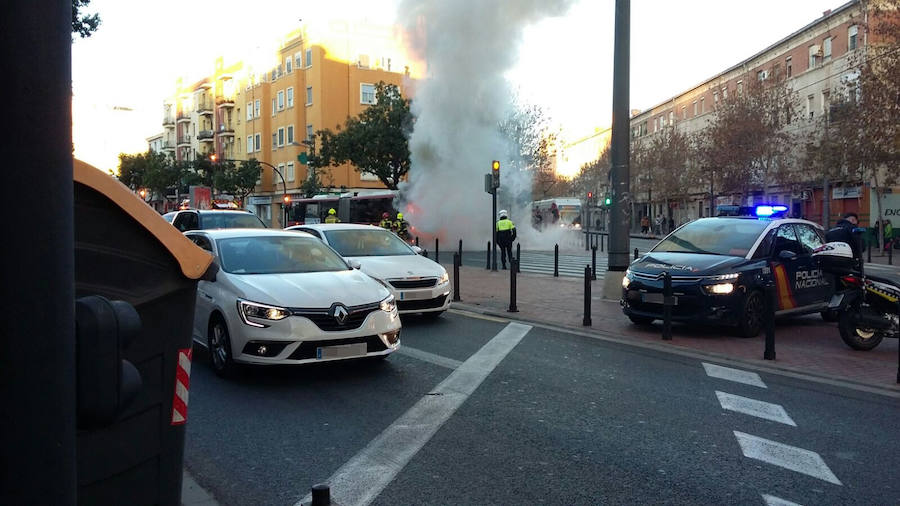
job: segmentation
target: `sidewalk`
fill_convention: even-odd
[[[824,322],[816,315],[778,320],[776,326],[776,361],[763,361],[764,334],[752,339],[737,338],[726,329],[674,324],[672,341],[661,341],[661,321],[649,327],[633,325],[623,314],[617,301],[602,300],[602,281],[592,282],[592,327],[583,327],[584,280],[575,278],[555,278],[545,275],[522,273],[517,276],[517,313],[509,313],[509,271],[491,272],[481,268],[464,266],[460,270],[461,303],[452,303],[455,308],[480,312],[508,318],[548,324],[664,348],[670,346],[804,374],[852,382],[900,392],[900,387],[896,383],[898,364],[898,339],[885,339],[876,349],[866,352],[851,350],[840,338],[836,324]],[[445,265],[451,273],[453,265]]]

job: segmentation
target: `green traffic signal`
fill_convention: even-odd
[[[608,206],[609,205],[611,204],[611,199],[610,197],[606,197],[604,201],[604,204]]]

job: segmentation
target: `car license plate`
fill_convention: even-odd
[[[356,343],[354,344],[319,347],[318,346],[316,356],[317,360],[341,358],[360,356],[366,355],[367,351],[367,347],[366,343]]]
[[[407,292],[400,292],[399,300],[419,300],[431,298],[431,291],[409,291]]]
[[[660,293],[642,293],[642,302],[648,303],[659,304],[664,304],[664,295]],[[672,305],[678,305],[678,297],[672,295]]]
[[[828,309],[836,309],[840,307],[844,294],[840,293],[838,294],[833,294],[833,295],[828,305]]]

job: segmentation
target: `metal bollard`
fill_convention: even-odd
[[[491,241],[487,241],[487,258],[486,269],[489,270],[491,269]]]
[[[888,250],[888,255],[889,265],[893,265],[892,262],[893,250],[893,246],[892,242],[888,242],[887,244]]]
[[[558,244],[555,244],[554,249],[554,272],[553,276],[555,277],[559,277],[559,271],[558,267],[559,261],[559,248]]]
[[[461,259],[463,252],[463,242],[461,238],[459,241],[458,251],[460,258]]]
[[[588,251],[590,246],[589,241],[590,243],[590,234],[588,231],[584,231],[584,237],[585,251]]]
[[[593,280],[597,280],[596,273],[597,248],[595,245],[593,248],[592,246],[592,270],[591,279]]]
[[[461,261],[461,255],[455,253],[453,261],[453,301],[457,302],[461,301],[460,295],[459,282],[459,273]]]
[[[508,312],[518,312],[516,301],[516,275],[518,268],[518,259],[510,259],[510,302]]]
[[[586,265],[584,271],[584,309],[583,326],[592,326],[591,315],[591,269],[590,265]]]
[[[521,248],[521,244],[517,244],[516,247],[516,265],[517,273],[520,273]]]
[[[312,500],[309,506],[329,506],[333,504],[330,497],[330,489],[328,485],[324,484],[316,484],[311,489]]]
[[[419,238],[417,235],[415,238],[415,245],[418,246],[419,246]]]
[[[867,263],[871,263],[872,262],[871,257],[871,253],[872,249],[873,249],[871,244],[869,244],[867,250]]]
[[[635,248],[634,251],[634,259],[637,260],[639,256],[639,252],[638,248]]]
[[[775,291],[773,282],[766,285],[764,293],[765,301],[764,307],[765,307],[765,339],[764,360],[776,360],[775,343]]]
[[[671,318],[672,316],[673,294],[671,273],[665,272],[663,276],[663,325],[662,340],[672,340]]]
[[[604,242],[605,244],[605,236],[602,234],[600,234],[600,251],[603,252],[604,252],[605,247]]]
[[[429,258],[428,250],[426,249],[424,250],[423,251],[422,256],[426,257],[424,258]]]
[[[439,240],[436,236],[435,241],[435,257],[434,261],[438,263],[439,263]]]

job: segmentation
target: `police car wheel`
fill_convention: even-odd
[[[213,367],[214,372],[221,377],[228,377],[234,374],[236,366],[232,358],[230,342],[230,338],[225,321],[221,316],[214,316],[209,325],[208,338],[208,348],[210,356],[210,361]]]
[[[843,341],[850,347],[855,350],[866,351],[872,350],[880,344],[883,338],[883,333],[877,330],[860,327],[856,325],[851,311],[842,311],[838,322],[839,332]]]
[[[758,335],[762,327],[763,309],[763,299],[759,291],[753,291],[745,298],[742,309],[738,326],[738,336],[745,338],[752,338]]]
[[[632,315],[627,316],[633,324],[640,325],[648,325],[653,323],[654,319],[649,317],[645,317]]]

